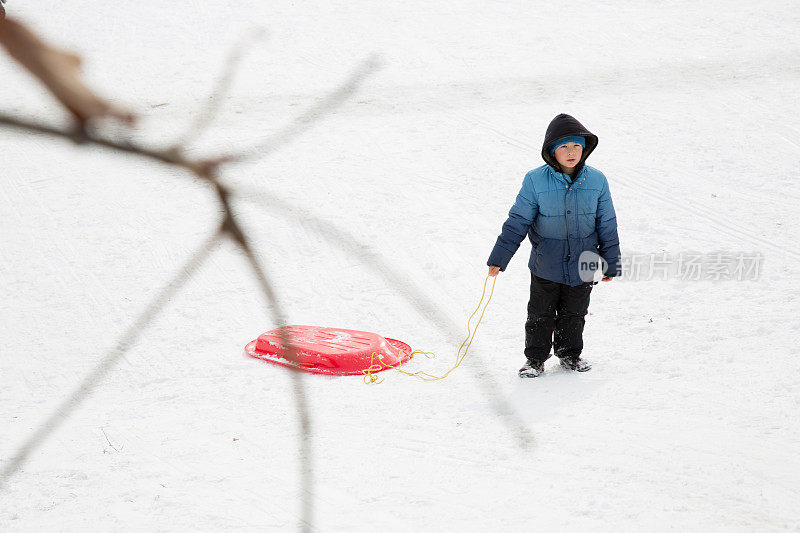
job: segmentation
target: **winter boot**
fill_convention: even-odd
[[[567,357],[560,359],[560,363],[562,367],[568,370],[573,370],[579,372],[585,372],[591,370],[591,364],[580,358],[581,357]]]
[[[544,363],[535,364],[528,360],[527,360],[524,366],[520,369],[518,373],[520,378],[534,378],[543,375],[544,371]]]

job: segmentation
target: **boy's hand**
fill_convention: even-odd
[[[500,271],[500,267],[496,266],[490,266],[488,275],[492,277],[496,276]]]
[[[602,279],[602,281],[607,282],[613,280],[613,277],[611,276],[604,276]]]

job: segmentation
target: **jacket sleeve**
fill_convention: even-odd
[[[620,254],[620,248],[617,227],[616,215],[611,196],[608,182],[606,181],[599,197],[596,215],[596,231],[598,236],[599,250],[600,256],[606,261],[608,266],[604,275],[613,277],[621,275]]]
[[[487,262],[487,266],[498,266],[503,272],[521,244],[538,213],[538,206],[531,176],[527,174],[514,204],[510,209],[508,218],[505,223]]]

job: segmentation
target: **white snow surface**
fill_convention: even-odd
[[[372,56],[380,63],[343,105],[306,121],[297,135],[263,158],[223,168],[224,182],[248,193],[236,201],[237,220],[246,228],[283,305],[288,322],[376,332],[438,355],[435,359],[416,358],[408,367],[442,373],[451,366],[459,344],[412,304],[414,290],[436,303],[444,320],[464,329],[481,293],[489,253],[526,172],[542,164],[539,147],[549,120],[561,111],[574,115],[601,139],[589,162],[607,175],[616,207],[623,253],[760,252],[765,257],[757,280],[616,280],[595,286],[586,323],[584,356],[595,365],[587,374],[567,373],[551,358],[544,378],[520,381],[529,278],[527,241],[501,275],[466,362],[445,380],[427,383],[390,371],[377,386],[356,377],[301,376],[310,412],[311,492],[300,485],[300,426],[290,372],[244,355],[245,344],[276,325],[242,254],[229,242],[220,247],[88,396],[0,487],[0,531],[455,531],[799,531],[800,527],[799,251],[800,7],[796,1],[569,2],[282,2],[27,2],[12,0],[6,8],[60,46],[81,54],[89,84],[142,117],[132,139],[157,147],[179,138],[205,104],[233,46],[258,26],[268,35],[248,48],[210,129],[188,151],[192,155],[228,153],[265,140],[317,105]],[[96,148],[0,128],[2,155],[0,190],[0,469],[8,464],[21,447],[109,352],[136,317],[220,222],[213,190],[180,170]],[[1,110],[65,126],[69,119],[48,94],[3,55]],[[320,234],[309,220],[249,201],[260,192],[276,194],[349,234],[414,286],[398,285]],[[315,512],[304,525],[301,501],[310,498]],[[530,444],[522,446],[514,424],[528,428]],[[512,406],[516,419],[500,415],[497,402]]]

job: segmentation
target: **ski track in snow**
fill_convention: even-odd
[[[619,175],[613,175],[609,180],[612,190],[615,185],[620,185],[648,198],[682,211],[694,217],[698,216],[722,233],[731,237],[736,241],[743,240],[757,246],[764,246],[784,256],[800,261],[800,254],[794,250],[795,246],[779,244],[760,237],[749,230],[720,214],[712,211],[688,199],[674,200],[670,192],[648,177],[641,175],[634,181]],[[468,122],[482,126],[508,141],[515,146],[529,150],[535,154],[540,154],[541,148],[509,135],[485,120],[472,115],[467,115],[462,118]]]

